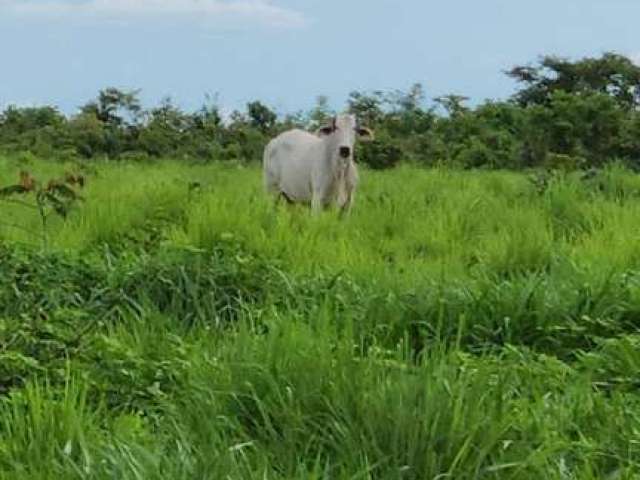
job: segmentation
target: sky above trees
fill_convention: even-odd
[[[71,114],[103,87],[140,88],[143,102],[151,105],[169,94],[184,108],[198,108],[206,93],[219,95],[219,102],[224,110],[240,108],[253,99],[261,99],[281,114],[311,107],[317,95],[327,95],[332,105],[340,108],[351,90],[406,89],[416,82],[422,83],[429,98],[451,93],[467,95],[476,103],[488,98],[504,98],[513,92],[516,84],[503,73],[513,66],[535,61],[542,55],[553,54],[575,58],[612,50],[640,60],[639,2],[632,0],[540,0],[536,2],[505,0],[454,0],[443,3],[421,0],[138,0],[0,0],[0,108],[12,103],[23,105],[55,104]]]

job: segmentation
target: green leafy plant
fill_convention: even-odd
[[[0,200],[20,204],[37,212],[40,218],[41,230],[40,234],[43,247],[46,251],[48,244],[47,222],[50,216],[55,214],[65,220],[74,204],[84,199],[76,192],[75,188],[83,188],[85,184],[85,176],[78,174],[67,173],[62,179],[51,179],[45,182],[40,182],[27,171],[21,171],[19,175],[19,183],[0,188]],[[20,229],[17,225],[11,225]]]

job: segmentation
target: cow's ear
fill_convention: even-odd
[[[374,133],[371,129],[364,127],[359,127],[357,131],[357,132],[359,136],[362,141],[370,141],[374,140]]]

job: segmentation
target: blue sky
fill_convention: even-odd
[[[639,0],[446,0],[185,0],[0,0],[0,108],[12,102],[20,105],[55,104],[70,114],[104,87],[141,88],[145,106],[157,103],[168,94],[183,108],[194,109],[202,104],[205,93],[216,94],[223,109],[242,108],[247,101],[260,98],[281,113],[310,108],[319,94],[326,94],[334,107],[341,107],[350,90],[407,90],[414,82],[422,82],[429,98],[448,93],[465,94],[477,102],[487,98],[504,98],[513,91],[514,83],[502,73],[507,67],[536,60],[542,54],[552,53],[574,58],[613,50],[640,59]]]

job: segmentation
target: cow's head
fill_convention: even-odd
[[[345,163],[353,158],[354,148],[356,139],[369,140],[373,139],[373,132],[369,129],[360,125],[355,115],[351,114],[343,114],[332,118],[330,122],[320,128],[317,133],[322,137],[327,137],[331,140],[331,145],[338,157]]]

